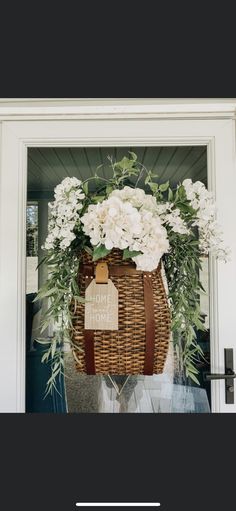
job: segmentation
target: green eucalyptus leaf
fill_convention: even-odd
[[[88,182],[84,182],[82,187],[85,194],[86,195],[88,195],[88,190],[89,192],[88,186]]]
[[[189,204],[187,203],[179,202],[175,205],[177,205],[181,212],[191,214],[195,214],[196,212],[196,210]]]
[[[113,186],[109,185],[107,185],[106,188],[106,193],[108,197],[113,190]]]
[[[159,188],[161,192],[165,192],[169,187],[169,181],[166,181],[168,182],[159,185]]]
[[[40,330],[40,333],[44,332],[46,329],[51,323],[52,322],[52,318],[49,319],[43,322],[42,326]]]
[[[171,188],[169,188],[168,193],[168,201],[172,201],[173,199],[173,190],[172,192]]]
[[[52,287],[54,288],[49,289],[46,291],[39,291],[38,295],[36,297],[33,301],[34,302],[38,301],[40,299],[48,297],[52,295],[57,292],[58,292],[58,288],[56,287]]]
[[[57,363],[53,364],[53,373],[55,373],[55,372],[58,368],[60,366],[60,362],[55,362]]]
[[[37,338],[34,340],[40,344],[44,345],[48,345],[51,344],[51,340],[49,340],[42,338]]]
[[[196,383],[198,385],[200,385],[200,383],[197,377],[192,372],[188,372],[188,375],[192,381]]]
[[[82,297],[80,296],[74,296],[74,299],[79,302],[81,303],[85,303],[86,300]]]
[[[204,287],[203,286],[200,281],[199,281],[198,285],[202,292],[205,293],[206,293],[206,291]]]
[[[44,256],[40,261],[36,267],[36,270],[38,270],[41,265],[47,262],[48,256]]]
[[[148,185],[151,190],[154,194],[158,192],[159,186],[157,183],[149,182]]]
[[[57,343],[55,339],[54,339],[52,343],[51,350],[51,357],[53,358],[55,354],[57,346]]]
[[[132,258],[142,254],[142,252],[140,251],[131,251],[127,248],[128,249],[124,249],[123,254],[123,260],[130,258]]]
[[[183,185],[179,185],[176,192],[176,197],[178,200],[182,200],[185,201],[186,199],[186,193],[185,189]]]
[[[94,248],[93,255],[93,261],[97,261],[99,259],[104,257],[110,253],[111,251],[112,250],[108,249],[103,245],[99,245]]]
[[[103,201],[106,197],[103,195],[95,195],[93,196],[93,200],[95,203],[99,203]]]
[[[150,182],[151,178],[151,176],[149,172],[146,177],[144,183],[145,181],[145,185],[146,185]]]
[[[137,161],[137,156],[134,152],[130,151],[129,152],[129,153],[131,156],[133,160],[133,161]]]
[[[46,360],[47,363],[49,358],[50,353],[48,352],[44,353],[44,354],[41,359],[41,361],[43,364]]]

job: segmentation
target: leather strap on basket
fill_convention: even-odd
[[[96,373],[95,365],[94,346],[94,331],[92,330],[88,330],[84,329],[84,337],[85,353],[85,357],[86,373],[89,375],[95,375]],[[93,269],[92,267],[91,272],[92,273],[88,272],[86,275],[85,282],[85,290],[91,282],[91,278],[88,278],[93,276]]]
[[[108,266],[106,262],[101,262],[96,265],[95,274],[95,279],[97,284],[107,284],[108,282],[108,278],[109,274],[108,270]]]
[[[142,272],[141,271],[137,271],[135,265],[108,265],[108,270],[109,276],[122,277],[120,276],[129,275],[133,275],[142,274]],[[81,263],[79,271],[83,274],[87,276],[94,275],[94,267],[90,264],[91,265],[87,264],[82,265]]]
[[[151,274],[144,272],[143,276],[144,296],[145,315],[146,321],[145,332],[146,330],[146,345],[145,350],[144,371],[144,375],[152,375],[153,373],[154,360],[155,340],[155,327],[154,304],[153,293],[152,278]]]

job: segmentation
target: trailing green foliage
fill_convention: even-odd
[[[198,384],[196,363],[203,354],[201,347],[197,344],[196,330],[204,330],[204,326],[199,305],[199,295],[202,288],[199,277],[199,271],[201,267],[198,237],[198,231],[190,226],[195,218],[196,211],[190,206],[183,186],[178,186],[176,190],[170,189],[169,182],[158,184],[157,175],[147,169],[137,161],[137,156],[131,152],[119,162],[115,162],[109,157],[111,173],[109,180],[99,176],[99,166],[94,177],[86,180],[82,185],[85,196],[83,211],[87,210],[88,204],[95,204],[105,199],[113,190],[122,188],[126,185],[135,187],[140,184],[152,193],[160,204],[169,201],[179,208],[182,216],[189,226],[191,235],[183,235],[175,233],[167,225],[170,247],[169,252],[163,257],[163,261],[169,289],[169,296],[172,318],[172,328],[175,351],[181,370],[196,383]],[[46,394],[56,388],[56,381],[59,376],[64,374],[64,366],[63,351],[65,343],[69,343],[70,347],[74,347],[71,338],[71,333],[73,329],[72,318],[72,303],[85,301],[80,295],[77,278],[82,250],[86,250],[92,257],[94,261],[106,256],[110,251],[102,245],[95,247],[91,246],[89,239],[85,236],[79,223],[75,230],[76,238],[66,250],[62,251],[59,246],[49,251],[41,264],[45,264],[48,269],[48,279],[39,291],[36,300],[47,300],[47,308],[41,328],[44,337],[37,339],[39,343],[43,344],[47,347],[41,361],[51,363],[52,374],[47,383]],[[140,252],[131,252],[127,248],[123,252],[123,260],[140,254]]]

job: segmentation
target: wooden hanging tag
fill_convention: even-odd
[[[108,266],[106,262],[100,262],[98,263],[97,263],[95,271],[95,279],[97,284],[107,284],[108,282]]]
[[[97,284],[94,278],[86,289],[85,294],[85,330],[118,330],[118,291],[111,280],[109,278],[106,284]]]

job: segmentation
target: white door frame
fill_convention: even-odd
[[[223,226],[226,244],[230,245],[232,250],[231,261],[225,265],[211,260],[210,269],[211,292],[210,307],[211,354],[212,372],[224,372],[224,347],[234,347],[236,368],[236,343],[235,300],[234,291],[236,279],[236,239],[232,237],[235,230],[236,206],[235,194],[236,186],[235,121],[232,107],[227,104],[224,111],[209,114],[208,109],[199,119],[200,107],[193,119],[192,108],[182,110],[182,117],[170,118],[161,113],[140,112],[140,106],[134,109],[133,105],[117,112],[106,111],[107,106],[98,114],[95,106],[94,112],[75,114],[68,113],[63,119],[56,113],[53,121],[51,111],[40,115],[40,120],[28,120],[28,112],[11,120],[3,114],[1,146],[0,217],[0,276],[1,280],[0,295],[0,412],[25,412],[25,297],[26,265],[25,238],[27,175],[27,148],[34,146],[76,146],[201,145],[207,146],[209,188],[215,193],[218,209],[218,218]],[[212,383],[212,412],[236,412],[236,405],[224,405],[224,382],[216,381]]]

